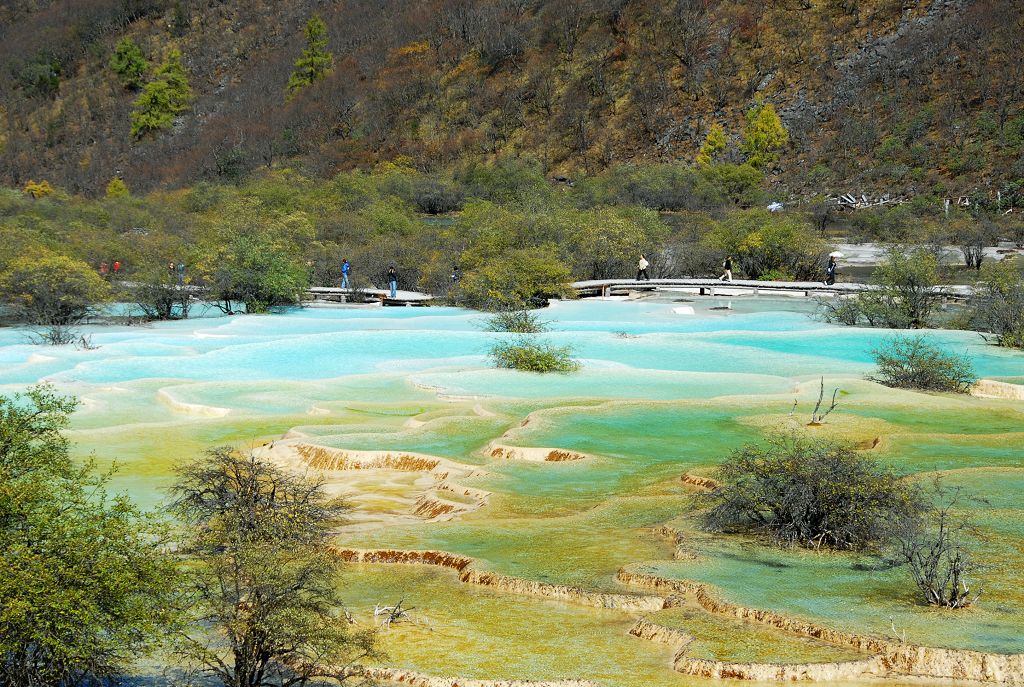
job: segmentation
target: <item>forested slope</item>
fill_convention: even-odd
[[[0,184],[15,186],[42,178],[71,192],[100,193],[114,176],[121,176],[133,192],[190,185],[200,180],[233,181],[258,168],[290,165],[319,176],[404,155],[425,171],[510,155],[526,155],[540,162],[547,173],[581,177],[623,162],[692,161],[714,122],[723,126],[729,143],[721,158],[738,160],[743,116],[759,99],[774,105],[790,135],[788,145],[768,172],[782,196],[799,196],[830,192],[1015,196],[1024,188],[1024,22],[1019,0],[775,0],[761,3],[733,0],[290,0],[13,0],[0,9]],[[132,105],[174,48],[179,48],[192,95],[169,127],[132,136]],[[303,28],[314,14],[324,19],[332,67],[326,77],[286,97],[286,85],[304,46]],[[115,46],[129,36],[147,62],[139,83],[128,85],[110,66]]]

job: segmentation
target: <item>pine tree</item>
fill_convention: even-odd
[[[142,84],[144,75],[150,64],[145,60],[142,52],[138,45],[129,37],[124,37],[117,44],[109,64],[111,69],[118,75],[124,87],[133,90],[138,89]]]
[[[727,144],[727,140],[724,129],[718,122],[712,124],[697,156],[696,162],[701,165],[708,165],[715,161],[715,158],[726,149]]]
[[[124,181],[118,176],[114,176],[106,187],[105,193],[107,198],[121,198],[130,196],[130,191]]]
[[[324,78],[330,70],[333,63],[333,54],[327,50],[327,29],[325,24],[319,16],[314,15],[307,23],[305,30],[306,46],[300,58],[294,63],[295,69],[289,79],[286,90],[288,99],[295,96],[298,91]]]
[[[169,53],[167,60],[157,69],[153,80],[147,84],[135,102],[131,118],[131,133],[133,137],[140,138],[148,132],[168,128],[172,125],[175,116],[188,109],[192,96],[192,92],[182,62],[181,50],[175,49]]]
[[[745,114],[747,122],[743,134],[743,142],[740,148],[748,155],[748,161],[753,167],[762,168],[776,159],[778,150],[788,142],[788,133],[771,103],[759,103]]]

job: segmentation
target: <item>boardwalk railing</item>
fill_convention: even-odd
[[[729,282],[707,278],[703,279],[655,279],[638,281],[633,279],[614,279],[579,281],[570,285],[580,297],[621,295],[630,292],[649,290],[668,289],[694,291],[702,295],[712,295],[746,293],[797,293],[803,296],[822,295],[846,295],[877,289],[877,286],[859,283],[839,282],[829,285],[817,282],[734,280]],[[972,287],[964,285],[943,285],[932,288],[934,295],[951,300],[965,300],[973,294]]]

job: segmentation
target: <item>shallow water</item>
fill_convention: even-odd
[[[501,335],[481,332],[478,314],[450,308],[310,309],[269,316],[235,316],[131,327],[90,328],[95,350],[30,347],[16,330],[0,329],[0,392],[9,393],[42,379],[83,399],[71,431],[78,453],[120,463],[116,484],[148,507],[159,505],[175,464],[215,445],[258,446],[287,434],[327,448],[423,453],[469,465],[457,484],[490,491],[488,505],[443,522],[425,522],[409,512],[422,479],[399,475],[375,485],[369,475],[348,484],[370,516],[340,536],[345,546],[445,550],[473,557],[477,567],[533,580],[622,592],[613,575],[622,566],[714,584],[723,598],[743,605],[773,609],[861,633],[891,634],[891,623],[913,642],[1005,652],[1024,651],[1024,521],[1019,496],[1024,485],[1024,402],[891,391],[863,379],[872,369],[870,351],[893,332],[827,326],[809,317],[812,307],[803,299],[692,299],[693,314],[680,314],[676,300],[558,302],[541,314],[553,324],[547,339],[574,347],[585,365],[579,374],[542,376],[488,368],[486,348]],[[981,527],[984,594],[976,608],[951,614],[917,605],[904,574],[862,557],[782,551],[693,531],[690,490],[678,480],[683,472],[707,473],[731,450],[769,430],[797,428],[808,421],[822,376],[828,390],[841,388],[839,407],[817,431],[877,445],[873,453],[908,475],[943,472],[945,482],[984,499],[963,504]],[[699,684],[669,670],[670,648],[625,635],[636,615],[520,597],[458,583],[453,573],[437,570],[350,565],[344,594],[359,609],[400,596],[413,599],[431,626],[393,630],[385,639],[390,665],[466,677],[589,678],[610,685]],[[681,609],[652,617],[696,634],[695,655],[723,660],[840,660],[847,653]],[[988,346],[974,333],[939,331],[925,335],[971,359],[980,375],[1010,381],[1024,379],[1024,355]],[[491,458],[491,444],[556,448],[587,454],[583,460],[550,463]],[[685,533],[695,561],[673,561],[670,543],[651,529],[670,521]]]

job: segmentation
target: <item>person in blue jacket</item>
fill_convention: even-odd
[[[341,270],[342,273],[341,288],[349,288],[349,280],[350,264],[347,259],[343,259]]]
[[[393,266],[388,268],[387,279],[390,291],[390,296],[392,299],[396,298],[398,276]]]

